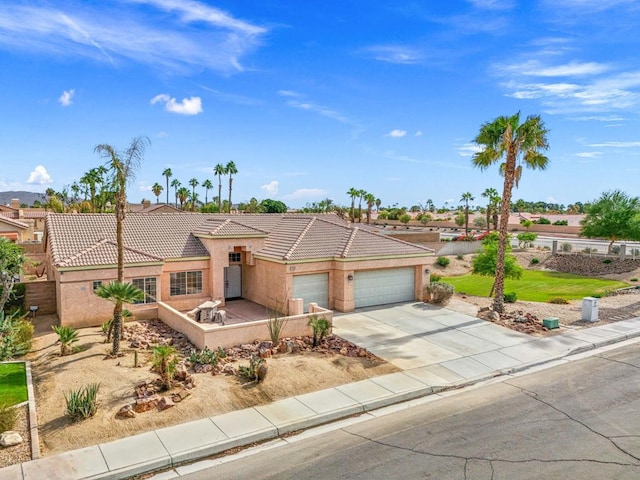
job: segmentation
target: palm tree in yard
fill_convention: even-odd
[[[504,177],[503,193],[501,199],[501,210],[500,221],[498,231],[499,237],[495,273],[495,293],[493,308],[497,313],[504,313],[504,271],[508,237],[508,227],[512,190],[519,180],[522,172],[522,164],[529,168],[544,170],[548,164],[548,158],[540,152],[549,148],[547,137],[548,131],[539,115],[528,116],[524,122],[520,123],[520,112],[510,117],[502,116],[482,125],[478,134],[473,141],[481,147],[480,151],[474,154],[472,160],[474,165],[483,170],[501,161],[499,168]]]
[[[487,188],[481,195],[482,197],[487,198],[488,202],[486,212],[486,231],[489,232],[491,227],[491,223],[492,213],[499,203],[500,199],[498,192],[495,188]]]
[[[367,208],[366,214],[367,218],[367,224],[370,224],[371,215],[373,206],[374,205],[376,201],[376,197],[371,193],[366,193],[364,197],[365,202],[366,200]]]
[[[233,161],[229,161],[225,168],[226,172],[229,176],[229,191],[228,208],[228,212],[231,213],[232,203],[232,189],[233,175],[238,173],[235,163]]]
[[[473,195],[469,192],[464,192],[461,197],[461,201],[465,202],[465,237],[468,236],[469,216],[469,201],[473,201],[474,199]]]
[[[222,185],[221,176],[228,174],[225,166],[219,163],[214,168],[214,175],[218,177],[218,213],[222,213],[222,196],[221,198]]]
[[[152,187],[151,189],[153,193],[156,197],[156,202],[158,205],[159,201],[159,197],[163,190],[163,188],[160,184],[156,182]]]
[[[191,193],[188,188],[184,187],[180,187],[177,191],[177,197],[180,203],[180,207],[183,211],[184,209],[184,205],[186,201],[190,196]]]
[[[178,179],[174,179],[171,183],[171,185],[174,189],[174,195],[175,199],[174,204],[176,207],[178,203],[178,190],[181,185],[181,183]]]
[[[353,187],[351,187],[347,192],[347,194],[351,197],[351,201],[350,216],[351,222],[355,222],[355,199],[358,197],[360,190],[357,189]]]
[[[115,190],[116,241],[117,245],[117,283],[124,284],[124,224],[127,206],[126,188],[128,183],[134,179],[136,171],[142,162],[146,148],[150,143],[147,137],[135,137],[126,150],[122,152],[107,144],[100,144],[95,147],[95,151],[107,160],[107,166],[113,178],[113,186]],[[112,354],[117,355],[119,351],[120,333],[122,322],[122,315],[123,301],[120,297],[114,300],[115,304],[113,318],[113,343]]]
[[[202,184],[202,185],[205,189],[205,205],[209,204],[208,203],[208,191],[213,188],[213,186],[212,182],[208,179],[206,179]]]
[[[113,347],[112,354],[116,356],[119,350],[120,337],[122,329],[123,305],[126,303],[133,303],[144,299],[144,293],[132,284],[128,282],[113,281],[107,284],[101,285],[95,292],[99,297],[110,301],[115,304],[114,310],[113,319],[109,328],[108,337],[113,335]]]
[[[359,217],[358,222],[362,224],[362,202],[363,198],[367,195],[367,193],[364,189],[360,189],[358,192],[359,205],[358,206]]]
[[[169,179],[172,175],[172,171],[170,168],[166,168],[162,173],[163,177],[164,175],[166,179],[166,203],[169,204]]]
[[[195,199],[196,195],[195,192],[195,187],[199,186],[199,181],[195,178],[193,178],[189,180],[189,184],[192,188],[191,199],[192,197],[192,206],[191,210],[194,211],[195,209]]]

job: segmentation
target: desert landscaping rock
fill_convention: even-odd
[[[5,447],[10,447],[21,444],[24,440],[18,432],[14,431],[6,431],[0,435],[0,446]]]
[[[164,397],[161,397],[157,405],[159,411],[163,411],[167,409],[175,406],[175,404],[171,398],[167,396],[162,396]]]
[[[558,254],[549,258],[545,263],[546,268],[561,272],[587,276],[599,276],[621,274],[631,272],[640,268],[640,259],[632,259],[608,258],[609,263],[604,263],[605,257],[598,255],[591,256],[587,255],[566,255]]]
[[[145,398],[137,398],[133,407],[133,408],[136,413],[143,413],[157,408],[160,399],[157,395],[153,395]]]
[[[116,417],[122,419],[135,418],[136,414],[134,410],[132,405],[125,405],[117,412]]]

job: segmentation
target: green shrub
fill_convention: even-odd
[[[638,278],[634,277],[629,280],[632,282],[637,282],[638,280]]]
[[[457,254],[456,257],[459,260],[464,260],[464,255],[462,254]]]
[[[534,222],[537,224],[543,225],[548,225],[552,222],[548,219],[544,217],[540,217],[539,219]]]
[[[21,316],[16,312],[6,315],[4,311],[0,311],[0,361],[6,360],[26,354],[31,348],[34,327],[28,320]]]
[[[532,258],[530,263],[536,265],[534,264],[539,264],[540,262],[541,261],[537,258],[535,257],[533,258]]]
[[[201,365],[211,365],[215,367],[218,363],[219,359],[217,352],[214,352],[205,346],[205,347],[202,351],[192,350],[192,351],[188,359],[189,362],[194,365],[196,364]]]
[[[560,250],[563,252],[567,253],[572,251],[572,244],[570,243],[565,242],[560,245]]]
[[[436,261],[437,264],[442,267],[445,268],[450,264],[450,259],[446,257],[443,256],[439,256]]]
[[[160,345],[162,346],[157,346],[152,349],[152,363],[157,372],[160,377],[160,381],[163,388],[166,390],[170,389],[172,385],[172,378],[176,370],[178,361],[175,349],[171,346],[167,345]]]
[[[73,391],[65,392],[66,410],[66,414],[74,422],[88,418],[94,415],[97,410],[97,395],[100,387],[100,383],[92,383]]]
[[[562,226],[566,226],[568,225],[568,221],[566,220],[558,220],[554,222],[553,221],[553,225]]]
[[[252,353],[250,360],[249,366],[243,365],[239,366],[238,374],[246,378],[251,381],[260,381],[260,368],[264,361],[263,359]]]
[[[435,282],[439,282],[442,277],[441,275],[435,274],[431,274],[430,277],[430,281],[431,283]]]
[[[615,245],[611,247],[610,252],[610,253],[615,254],[620,254],[621,248],[619,245]]]
[[[518,243],[520,248],[528,248],[533,246],[533,242],[537,239],[538,234],[531,232],[524,232],[517,235]]]
[[[517,296],[516,292],[512,292],[508,293],[504,293],[504,301],[507,303],[515,303],[517,300]]]
[[[15,427],[18,419],[18,413],[17,409],[10,405],[3,402],[0,406],[0,433],[11,430]]]
[[[593,247],[587,247],[582,250],[582,253],[590,254],[591,253],[597,253],[597,248]]]
[[[71,345],[79,340],[77,330],[72,327],[68,326],[57,326],[53,325],[52,329],[58,336],[58,340],[60,343],[60,355],[64,356],[74,352]]]
[[[219,346],[216,351],[218,358],[225,358],[227,357],[227,353],[225,349],[220,346]]]
[[[439,282],[431,282],[425,289],[427,300],[430,303],[441,305],[443,306],[448,304],[455,291],[453,285],[447,283]]]
[[[331,323],[324,317],[319,317],[316,315],[310,315],[308,325],[312,327],[313,335],[313,347],[317,347],[320,342],[331,332],[332,327]]]
[[[569,304],[570,302],[564,298],[560,297],[556,297],[549,300],[548,303],[555,304]]]
[[[601,261],[605,264],[609,264],[612,263],[613,260],[609,258],[606,258]]]
[[[24,311],[24,299],[25,295],[26,287],[24,283],[15,283],[10,293],[9,299],[4,306],[4,311],[7,313],[12,313],[16,312],[23,313]],[[0,286],[0,294],[4,290]]]

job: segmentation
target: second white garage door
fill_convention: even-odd
[[[329,282],[329,277],[328,273],[320,273],[322,274],[298,275],[293,277],[293,298],[303,298],[304,302],[304,312],[308,312],[308,303],[315,302],[321,307],[328,308],[329,300],[329,290],[328,286]]]
[[[365,271],[355,272],[354,279],[354,299],[356,308],[394,303],[413,301],[415,298],[415,284],[414,267],[393,269]]]

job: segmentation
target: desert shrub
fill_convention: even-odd
[[[278,344],[281,334],[287,323],[286,317],[283,317],[280,311],[282,310],[279,301],[275,308],[271,308],[268,312],[268,319],[267,326],[269,333],[270,339],[274,345]]]
[[[587,247],[582,250],[582,253],[590,254],[591,253],[597,253],[597,248],[593,247]]]
[[[504,293],[504,301],[507,303],[515,303],[517,300],[517,296],[516,292],[511,292],[507,293]]]
[[[435,282],[439,282],[442,277],[441,275],[435,274],[431,274],[430,277],[430,281],[431,283]]]
[[[540,262],[540,260],[536,257],[535,257],[531,259],[530,263],[536,265],[534,264],[539,264]]]
[[[540,217],[539,219],[534,222],[534,223],[542,225],[547,225],[551,224],[551,221],[548,219],[544,217]]]
[[[88,418],[94,415],[97,410],[97,395],[100,387],[100,383],[92,383],[73,391],[65,392],[66,410],[66,414],[74,422]]]
[[[455,291],[453,285],[441,282],[432,282],[427,286],[425,290],[427,294],[427,302],[442,305],[447,305],[453,295]]]
[[[612,263],[613,260],[609,258],[606,258],[601,261],[605,264],[609,264]]]
[[[31,323],[17,312],[7,315],[4,311],[0,311],[0,361],[6,360],[26,354],[31,348],[34,327]]]
[[[568,225],[568,221],[566,220],[558,220],[554,222],[553,221],[553,225],[560,226],[566,226]]]
[[[560,250],[563,252],[567,253],[572,251],[572,247],[573,248],[571,243],[570,243],[565,242],[560,245]]]
[[[18,413],[17,409],[10,405],[6,403],[0,403],[0,433],[11,430],[15,427],[18,419]]]
[[[211,365],[215,367],[219,360],[218,351],[214,352],[205,346],[204,350],[198,351],[196,350],[192,350],[188,360],[192,365],[198,364],[199,365]]]
[[[486,228],[487,224],[486,219],[483,217],[476,217],[473,219],[473,223],[472,223],[475,228],[482,229]]]
[[[252,353],[250,360],[249,366],[243,365],[239,366],[238,374],[246,378],[251,381],[255,381],[259,383],[264,380],[266,376],[267,368],[265,363],[263,359]]]
[[[406,225],[407,224],[411,221],[412,217],[409,214],[405,213],[400,216],[399,219],[400,222]]]
[[[324,317],[319,317],[316,315],[310,315],[308,325],[312,327],[313,335],[313,347],[318,346],[319,342],[323,340],[331,331],[332,327],[331,323]]]
[[[53,325],[52,329],[58,336],[58,340],[60,343],[60,355],[63,356],[73,353],[73,349],[71,345],[79,340],[77,330],[72,327],[68,326],[57,326]]]
[[[218,358],[225,358],[227,357],[227,353],[225,349],[220,346],[219,346],[216,351]]]
[[[560,297],[556,297],[549,300],[548,303],[555,304],[569,304],[569,301],[564,298]]]
[[[456,257],[459,260],[464,260],[464,255],[462,254],[457,254]]]
[[[4,306],[4,311],[7,313],[11,313],[18,312],[22,313],[24,310],[24,299],[25,295],[26,287],[24,283],[15,283],[11,291],[9,298]],[[0,294],[2,291],[2,287],[0,287]]]
[[[615,245],[611,247],[610,252],[610,253],[615,254],[620,254],[621,248],[619,245]]]
[[[518,243],[520,248],[528,248],[533,246],[533,242],[537,239],[538,234],[531,232],[525,232],[517,235]]]
[[[152,362],[153,366],[160,377],[160,381],[163,388],[166,390],[170,389],[172,385],[172,378],[176,370],[178,361],[177,355],[175,350],[172,346],[166,345],[160,345],[162,346],[157,346],[152,349]]]
[[[442,256],[439,256],[436,261],[437,265],[442,266],[440,267],[446,268],[450,263],[450,259],[446,257]]]
[[[633,282],[637,282],[638,280],[638,278],[634,277],[635,278],[631,278],[630,281]]]

